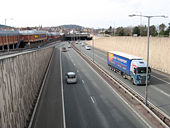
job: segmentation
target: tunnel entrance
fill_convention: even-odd
[[[76,40],[92,40],[92,36],[91,38],[90,34],[65,34],[64,36],[64,40],[68,41],[69,39],[69,41]]]

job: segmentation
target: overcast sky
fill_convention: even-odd
[[[141,24],[147,24],[147,19],[145,18],[140,19],[140,17],[133,17],[131,18],[127,16],[134,13],[138,14],[142,13],[144,15],[165,15],[169,18],[151,18],[151,24],[158,25],[164,22],[167,26],[170,21],[170,0],[2,0],[0,3],[1,4],[0,11],[0,24],[5,24],[5,19],[7,19],[7,25],[18,27],[37,26],[42,25],[43,27],[48,26],[56,26],[66,24],[75,24],[80,25],[85,27],[102,28],[107,28],[110,26],[116,27],[121,26],[133,26]],[[13,18],[13,20],[10,19]]]

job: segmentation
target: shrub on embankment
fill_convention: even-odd
[[[52,54],[53,48],[47,48],[49,49],[44,49],[16,56],[3,59],[0,59],[0,128],[24,128],[26,125],[29,118],[29,114],[31,113],[33,103],[36,97],[36,95],[39,89],[50,58]]]
[[[147,51],[147,37],[105,37],[99,38],[97,37],[94,41],[95,47],[105,51],[119,51],[123,52],[137,56],[143,57],[146,61]],[[151,37],[150,40],[150,50],[149,63],[152,68],[165,72],[170,74],[170,38],[158,37]],[[92,43],[90,40],[89,44],[92,45]]]

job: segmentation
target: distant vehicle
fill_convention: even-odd
[[[87,45],[85,46],[86,50],[91,50],[91,47]]]
[[[85,46],[86,45],[82,42],[81,44],[83,48]]]
[[[75,72],[67,72],[66,75],[66,80],[67,84],[73,84],[77,83],[77,76]]]
[[[133,37],[138,37],[138,34],[133,34]]]
[[[71,48],[71,45],[70,44],[66,47]]]
[[[78,44],[78,41],[74,42],[77,44]]]
[[[65,47],[62,47],[62,52],[67,52],[67,51]]]
[[[144,60],[143,58],[138,57],[127,54],[121,52],[115,51],[108,51],[107,54],[107,63],[111,70],[112,70],[116,72],[120,72],[123,78],[131,80],[133,84],[138,85],[142,85],[146,84],[146,74],[147,64]],[[151,69],[152,68],[148,67],[148,84],[150,83],[151,75],[150,76],[151,70]]]

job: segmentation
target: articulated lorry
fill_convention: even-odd
[[[122,76],[123,78],[131,80],[133,84],[138,85],[142,85],[146,84],[146,78],[147,64],[144,60],[143,58],[138,57],[124,53],[116,51],[108,51],[107,54],[107,63],[111,70],[113,70],[115,72],[119,72]],[[151,72],[151,69],[152,68],[148,67],[148,78],[147,82],[149,85],[151,76],[150,74]]]

